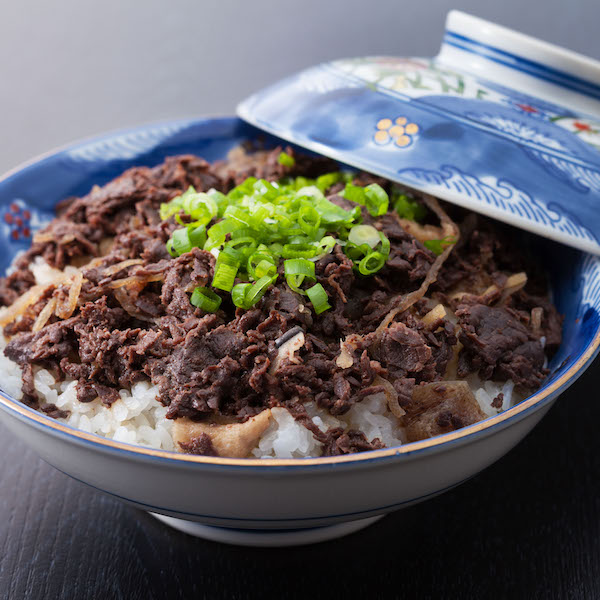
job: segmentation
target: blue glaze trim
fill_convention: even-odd
[[[522,57],[453,32],[447,31],[444,37],[443,43],[477,55],[483,56],[489,60],[537,78],[560,86],[573,91],[600,99],[600,85],[526,58]]]
[[[59,471],[82,484],[120,500],[136,506],[144,510],[166,514],[170,513],[179,515],[183,518],[195,518],[238,522],[263,522],[267,523],[322,520],[323,519],[334,519],[367,515],[371,513],[377,513],[394,510],[408,504],[420,502],[444,493],[453,489],[472,479],[476,475],[470,476],[440,490],[397,503],[360,511],[327,515],[318,515],[309,517],[291,518],[256,518],[226,517],[214,515],[204,515],[192,512],[181,511],[165,507],[161,507],[145,503],[104,490],[55,467]],[[264,532],[274,532],[270,528]],[[253,532],[261,531],[252,529]],[[313,529],[322,527],[318,526]]]

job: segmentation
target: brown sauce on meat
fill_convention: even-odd
[[[316,262],[316,279],[327,291],[332,308],[318,316],[303,304],[303,297],[291,291],[282,276],[252,310],[236,309],[225,294],[219,312],[206,314],[188,301],[193,287],[210,285],[215,261],[210,253],[197,249],[173,259],[164,246],[178,224],[172,219],[160,221],[159,206],[187,189],[227,191],[250,175],[275,180],[285,176],[317,176],[337,169],[329,159],[298,156],[292,169],[278,164],[279,149],[212,165],[195,156],[170,157],[160,166],[133,168],[103,187],[95,187],[88,195],[61,203],[59,216],[34,237],[33,247],[17,260],[15,272],[0,280],[0,304],[9,306],[36,283],[28,266],[38,255],[58,270],[75,263],[85,263],[77,307],[66,320],[52,315],[40,331],[31,331],[49,297],[44,297],[3,330],[11,338],[5,354],[24,368],[24,401],[57,418],[66,414],[37,397],[32,381],[32,366],[44,367],[60,378],[76,378],[78,399],[85,403],[98,397],[108,407],[119,397],[118,390],[144,379],[158,385],[170,419],[185,417],[197,420],[226,417],[241,423],[268,408],[284,406],[322,441],[325,455],[345,454],[383,447],[379,439],[369,442],[361,432],[332,429],[323,435],[310,421],[301,404],[311,400],[334,415],[343,414],[367,396],[385,391],[377,382],[382,376],[391,382],[416,438],[454,429],[472,422],[474,413],[442,393],[437,410],[428,406],[425,426],[413,390],[442,379],[459,341],[463,345],[458,358],[459,378],[477,371],[483,379],[511,380],[526,391],[538,387],[546,374],[541,337],[545,336],[547,352],[556,350],[561,340],[561,318],[543,293],[544,283],[539,267],[503,236],[500,227],[480,217],[460,215],[463,237],[442,268],[429,294],[455,310],[461,330],[442,318],[427,326],[421,319],[428,309],[424,300],[398,316],[380,335],[376,330],[397,295],[418,288],[437,257],[403,228],[392,212],[375,221],[365,212],[365,222],[373,222],[391,241],[390,259],[376,277],[360,277],[340,247]],[[533,275],[529,285],[498,306],[481,294],[487,286],[503,281],[515,267]],[[304,333],[304,344],[293,357],[276,360],[281,337],[295,327]],[[214,455],[213,444],[205,434],[181,445],[185,452]],[[340,341],[355,335],[350,366],[339,367]],[[544,309],[541,323],[535,332],[527,318],[535,306]],[[390,183],[363,173],[355,178],[363,185],[375,180],[389,190]],[[64,304],[68,299],[68,286],[51,291]],[[471,294],[454,301],[448,294],[460,287]],[[338,184],[329,191],[332,201],[343,204]]]

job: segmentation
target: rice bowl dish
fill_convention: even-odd
[[[84,197],[64,202],[57,219],[34,237],[33,247],[17,259],[2,286],[4,340],[0,366],[7,375],[2,387],[10,395],[73,427],[118,441],[178,452],[244,458],[295,458],[329,456],[392,447],[450,432],[506,410],[540,387],[548,373],[547,362],[561,342],[561,319],[548,298],[545,276],[534,259],[507,242],[507,228],[367,174],[341,172],[335,163],[277,148],[273,151],[236,151],[224,162],[211,165],[196,157],[172,157],[155,169],[134,169]]]

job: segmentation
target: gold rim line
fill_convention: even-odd
[[[73,437],[82,439],[95,444],[144,456],[156,457],[180,462],[212,465],[217,466],[247,466],[268,468],[272,466],[299,467],[350,463],[411,453],[411,452],[443,445],[452,441],[465,438],[485,430],[514,417],[539,403],[549,395],[558,389],[585,366],[600,344],[600,327],[587,349],[572,367],[546,388],[534,394],[529,398],[499,414],[467,427],[426,440],[406,444],[398,447],[334,457],[275,459],[236,459],[221,457],[210,457],[182,454],[173,451],[159,450],[119,442],[67,426],[8,397],[0,389],[0,404],[18,413],[26,418]],[[225,116],[180,119],[143,124],[125,130],[118,129],[101,134],[90,136],[52,149],[16,166],[0,177],[0,183],[24,169],[52,156],[69,149],[114,135],[122,135],[149,127],[157,127],[171,123],[198,123],[215,119],[229,119],[237,117]]]

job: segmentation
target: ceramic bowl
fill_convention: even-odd
[[[159,451],[116,442],[77,430],[43,415],[0,392],[0,421],[55,468],[84,483],[136,507],[149,511],[183,530],[213,539],[248,545],[284,545],[320,541],[356,530],[382,515],[441,493],[468,479],[501,457],[529,432],[559,396],[585,370],[595,356],[600,340],[600,258],[544,240],[537,240],[551,277],[555,303],[565,316],[564,343],[550,365],[551,374],[542,388],[527,400],[497,416],[449,434],[395,448],[333,458],[275,460],[211,458]],[[54,204],[67,196],[84,194],[95,184],[103,184],[131,166],[154,165],[170,155],[192,152],[212,161],[224,157],[229,149],[247,140],[262,138],[268,146],[279,141],[233,117],[165,123],[112,134],[61,149],[13,170],[0,180],[0,268],[5,269],[18,251],[28,247],[31,231],[52,217]]]

